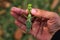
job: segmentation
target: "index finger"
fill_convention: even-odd
[[[15,13],[19,15],[23,14],[27,14],[26,10],[24,10],[20,8],[12,7],[11,10],[11,12]]]

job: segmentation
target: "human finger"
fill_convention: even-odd
[[[27,14],[26,10],[20,9],[22,8],[12,7],[11,10],[11,12],[15,13],[19,15],[26,14]],[[13,13],[11,13],[11,14],[12,14]]]
[[[21,29],[25,32],[26,30],[26,26],[20,22],[16,20],[15,19],[15,24]]]
[[[31,11],[31,14],[35,16],[41,18],[39,17],[48,18],[58,16],[58,14],[57,13],[44,10],[36,9],[33,8]]]
[[[23,16],[19,16],[18,14],[11,12],[11,15],[17,20],[24,24],[25,24],[26,20],[27,19]]]

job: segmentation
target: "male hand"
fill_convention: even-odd
[[[50,40],[51,38],[51,32],[53,32],[57,30],[58,30],[58,29],[60,26],[60,18],[58,14],[54,12],[51,12],[43,10],[33,8],[31,11],[31,14],[37,18],[34,19],[33,17],[32,21],[33,19],[31,31],[29,33],[35,37],[38,39],[36,40]],[[18,27],[24,31],[26,31],[26,22],[27,18],[25,16],[29,15],[28,14],[28,10],[20,9],[21,8],[12,7],[11,11],[11,15],[15,18],[15,23]],[[23,15],[24,15],[24,16],[23,17]]]

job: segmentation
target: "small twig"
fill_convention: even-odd
[[[51,6],[51,9],[54,9],[57,5],[59,2],[59,0],[53,0],[53,2]]]

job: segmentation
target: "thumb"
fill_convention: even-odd
[[[31,14],[37,17],[41,17],[42,15],[40,10],[38,9],[32,9],[31,12]]]

